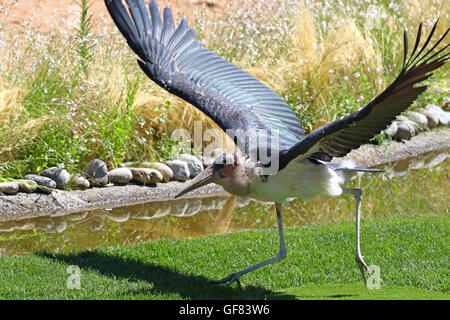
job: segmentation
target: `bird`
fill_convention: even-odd
[[[127,0],[128,11],[122,0],[105,0],[105,4],[113,21],[136,55],[139,66],[148,77],[162,88],[186,101],[204,113],[232,138],[237,147],[236,151],[223,153],[216,158],[213,164],[207,167],[178,192],[175,197],[179,197],[197,188],[212,183],[220,185],[231,194],[274,202],[278,228],[279,250],[275,256],[211,282],[229,284],[235,283],[242,289],[241,276],[267,265],[280,261],[287,257],[282,220],[282,207],[290,198],[298,198],[307,201],[319,195],[338,196],[348,193],[354,197],[356,210],[356,245],[355,260],[366,285],[370,273],[360,249],[360,226],[362,190],[345,187],[350,175],[356,172],[378,172],[383,170],[355,167],[354,163],[344,161],[340,163],[332,162],[333,158],[344,156],[361,145],[368,142],[385,129],[396,117],[407,109],[428,86],[424,85],[415,86],[431,76],[433,71],[445,64],[449,60],[448,44],[440,49],[436,49],[446,36],[449,29],[431,46],[431,40],[436,29],[438,21],[433,26],[423,45],[419,47],[422,34],[422,23],[419,27],[412,53],[408,56],[408,38],[405,30],[403,64],[395,80],[380,94],[359,110],[322,126],[305,135],[300,122],[288,104],[276,93],[256,78],[202,46],[184,18],[176,26],[171,10],[164,7],[162,20],[156,1],[152,0],[147,6],[143,0]]]

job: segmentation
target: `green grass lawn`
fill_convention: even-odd
[[[362,252],[368,265],[374,264],[380,268],[381,288],[369,290],[364,285],[354,259],[354,223],[346,222],[286,228],[285,233],[288,256],[285,260],[243,276],[244,291],[240,291],[236,285],[229,286],[207,283],[209,278],[217,279],[276,254],[279,245],[276,229],[240,232],[224,235],[181,240],[162,240],[126,247],[110,247],[69,254],[37,253],[20,257],[0,257],[0,298],[7,299],[265,299],[449,299],[450,221],[448,213],[429,216],[406,216],[362,221]],[[66,269],[74,264],[81,269],[80,289],[69,289],[66,285],[69,274]]]

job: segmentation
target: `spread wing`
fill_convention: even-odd
[[[388,88],[364,107],[355,113],[350,114],[317,129],[312,132],[304,139],[296,144],[289,150],[282,153],[281,168],[285,166],[293,159],[300,157],[309,157],[329,161],[334,157],[342,157],[352,150],[367,142],[387,127],[395,118],[409,107],[419,95],[425,91],[427,86],[414,87],[414,85],[429,78],[434,70],[440,67],[449,59],[449,55],[446,51],[448,44],[433,54],[433,51],[442,41],[450,30],[449,28],[430,49],[426,50],[436,28],[436,22],[422,48],[418,51],[422,30],[422,25],[420,25],[412,54],[407,60],[408,42],[405,31],[404,36],[404,55],[403,64],[400,74]]]
[[[138,63],[148,77],[165,89],[192,104],[206,114],[234,139],[237,144],[249,152],[249,144],[254,146],[256,142],[243,135],[235,136],[237,130],[247,130],[255,135],[251,139],[260,139],[270,133],[279,133],[280,149],[287,149],[305,137],[299,121],[293,112],[283,99],[261,82],[231,63],[219,57],[202,46],[196,39],[195,33],[184,19],[176,26],[170,9],[165,8],[162,21],[156,2],[151,0],[148,11],[142,0],[127,0],[129,13],[121,0],[105,0],[109,13],[131,48],[139,57]]]

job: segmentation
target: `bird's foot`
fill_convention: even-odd
[[[223,278],[219,280],[209,280],[210,283],[224,283],[228,285],[230,285],[235,282],[238,284],[239,289],[243,290],[243,288],[239,278],[240,278],[240,275],[237,273],[233,273],[228,276]]]
[[[367,287],[367,280],[368,276],[370,276],[367,264],[365,263],[364,258],[361,254],[357,254],[355,258],[356,261],[361,272],[365,284]]]

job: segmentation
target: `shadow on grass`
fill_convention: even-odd
[[[131,259],[117,256],[110,256],[101,252],[93,251],[88,251],[75,254],[53,254],[45,252],[35,253],[36,255],[72,265],[76,265],[82,269],[88,269],[100,272],[105,276],[123,278],[130,280],[143,280],[153,284],[152,289],[134,290],[130,290],[126,293],[131,297],[135,295],[149,295],[149,298],[156,298],[164,294],[177,294],[181,296],[185,299],[283,299],[287,300],[296,299],[293,295],[277,293],[260,287],[248,286],[242,291],[234,284],[230,286],[209,283],[207,278],[202,276],[183,274],[169,268],[149,263],[145,263]]]

